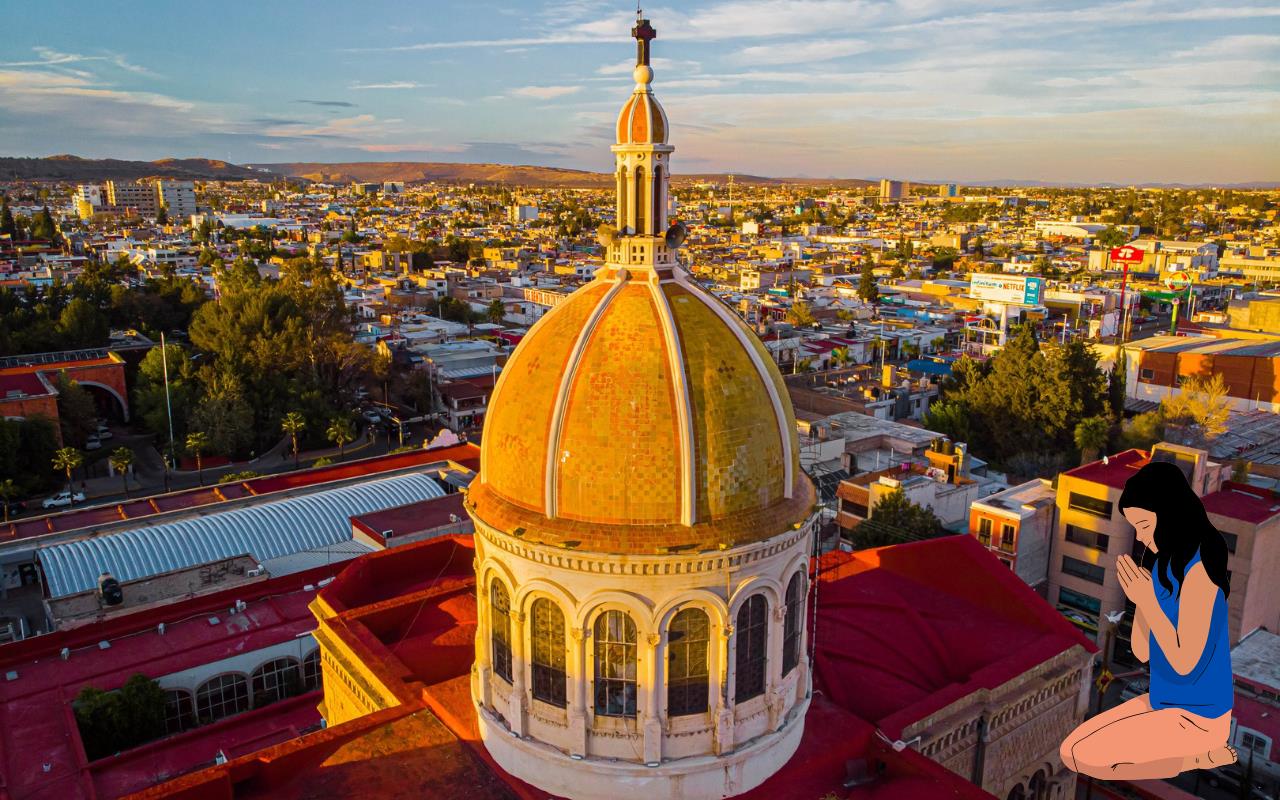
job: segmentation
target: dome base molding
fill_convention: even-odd
[[[807,696],[793,707],[778,730],[757,737],[730,752],[719,755],[694,756],[659,763],[655,766],[593,757],[572,757],[545,743],[518,737],[495,715],[483,707],[477,708],[480,734],[488,752],[506,772],[547,792],[574,800],[616,800],[627,793],[636,793],[648,800],[709,800],[732,797],[755,788],[780,769],[796,751],[803,735],[804,719],[810,700]]]

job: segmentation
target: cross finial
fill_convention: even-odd
[[[650,41],[656,37],[656,31],[647,19],[643,19],[638,5],[637,12],[637,21],[631,32],[633,37],[637,39],[637,66],[648,66],[650,62]]]

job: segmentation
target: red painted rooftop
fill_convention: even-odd
[[[369,535],[381,538],[384,531],[391,531],[390,537],[400,537],[449,525],[467,518],[464,506],[464,497],[460,492],[352,517],[352,523]]]
[[[35,373],[37,371],[33,370],[28,372],[16,372],[0,373],[0,401],[7,399],[6,395],[10,392],[20,392],[29,396],[42,396],[51,394],[50,391]]]
[[[970,537],[957,536],[857,553],[831,553],[820,561],[814,693],[799,751],[780,772],[744,797],[753,800],[796,798],[815,800],[830,792],[855,800],[916,800],[920,798],[987,798],[991,796],[911,749],[896,752],[875,733],[877,728],[893,739],[908,725],[980,687],[996,686],[1074,645],[1093,651],[1090,642]],[[158,787],[139,796],[348,798],[354,790],[370,796],[421,796],[432,774],[469,776],[434,796],[547,798],[543,793],[500,770],[480,744],[469,684],[476,614],[470,538],[446,537],[373,554],[349,563],[321,595],[338,614],[331,623],[334,632],[358,650],[367,665],[401,685],[407,704],[288,742]],[[884,777],[869,786],[842,790],[847,759],[874,758],[886,763]],[[443,721],[447,737],[430,720]]]
[[[961,535],[850,553],[833,551],[820,559],[814,672],[817,684],[833,702],[897,739],[904,728],[978,689],[995,687],[1076,645],[1094,653],[1096,647],[973,538]]]
[[[1129,477],[1149,461],[1149,453],[1139,449],[1130,449],[1109,457],[1105,464],[1101,459],[1067,471],[1062,474],[1122,490]]]
[[[129,519],[143,518],[161,513],[199,508],[233,499],[313,486],[335,481],[368,476],[440,462],[452,461],[474,471],[478,470],[480,450],[475,444],[465,443],[453,447],[414,451],[373,457],[340,464],[283,474],[262,477],[210,487],[198,488],[113,504],[85,508],[15,521],[0,528],[0,543],[43,535],[48,533],[86,528]]]
[[[297,698],[151,743],[125,753],[87,763],[69,703],[86,684],[105,690],[116,689],[135,673],[159,677],[294,639],[316,626],[307,606],[315,596],[314,585],[342,568],[337,564],[144,610],[106,622],[32,638],[0,646],[0,673],[17,672],[17,679],[0,681],[0,797],[28,800],[73,800],[116,797],[154,784],[157,774],[178,774],[206,764],[220,748],[229,754],[254,752],[269,744],[295,738],[302,730],[319,723],[315,694],[304,702]],[[227,613],[237,599],[247,602],[246,610],[233,615]],[[63,647],[71,651],[66,661],[59,655]],[[99,641],[110,641],[110,649],[99,649]],[[164,635],[156,626],[165,622]]]
[[[1260,524],[1280,514],[1280,493],[1246,484],[1226,481],[1220,490],[1203,496],[1202,501],[1206,510],[1210,513],[1254,524]]]

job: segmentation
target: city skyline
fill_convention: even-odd
[[[1128,2],[1049,6],[1010,2],[717,0],[644,9],[665,42],[679,42],[678,49],[657,48],[655,86],[683,135],[676,172],[738,172],[777,176],[1084,183],[1227,183],[1280,181],[1280,8],[1244,1],[1209,10],[1189,3]],[[0,155],[73,155],[133,159],[208,157],[243,163],[298,161],[435,161],[512,163],[604,170],[617,93],[631,86],[629,61],[616,57],[635,15],[627,4],[586,1],[528,6],[495,3],[437,4],[430,11],[397,2],[315,8],[294,4],[235,8],[219,17],[156,3],[124,13],[85,4],[55,20],[33,8],[11,9],[11,45],[0,64]]]

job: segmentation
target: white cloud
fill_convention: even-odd
[[[870,43],[860,39],[838,39],[834,40],[805,40],[765,46],[753,46],[744,48],[732,56],[731,60],[737,63],[751,65],[774,65],[808,63],[832,60],[867,52],[872,49]]]
[[[367,152],[378,153],[421,152],[433,152],[456,153],[465,152],[467,148],[463,145],[420,142],[413,143],[378,143],[357,145],[357,149]]]
[[[411,81],[391,81],[393,82],[373,83],[353,83],[348,87],[353,90],[400,90],[422,88],[423,84]]]
[[[577,93],[582,90],[582,86],[526,86],[512,90],[511,94],[514,96],[541,99],[552,99]]]

